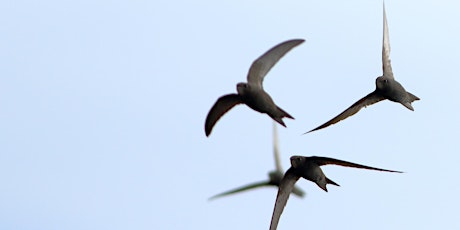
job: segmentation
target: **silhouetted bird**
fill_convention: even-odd
[[[277,106],[269,94],[264,91],[262,84],[265,76],[276,63],[289,51],[305,41],[301,39],[296,39],[287,41],[286,41],[274,47],[265,53],[253,62],[249,70],[247,78],[248,83],[237,83],[237,90],[238,94],[228,94],[219,98],[208,113],[205,123],[205,130],[206,136],[209,136],[215,123],[228,111],[233,107],[238,104],[244,103],[254,110],[268,115],[277,122],[285,127],[286,127],[282,119],[284,117],[294,119],[292,116]]]
[[[399,103],[413,111],[412,102],[419,99],[418,97],[406,91],[402,85],[394,79],[389,54],[390,56],[390,47],[388,27],[385,9],[383,5],[383,17],[384,21],[383,26],[383,38],[382,57],[383,75],[376,79],[376,89],[371,93],[356,102],[344,111],[324,124],[308,132],[307,133],[327,127],[357,113],[362,108],[386,99]]]
[[[277,127],[275,122],[273,122],[273,145],[274,149],[273,149],[275,161],[275,165],[276,169],[270,172],[269,173],[269,180],[257,182],[244,186],[225,192],[216,195],[208,199],[213,199],[228,195],[233,194],[251,189],[256,188],[268,186],[274,186],[278,187],[283,177],[284,172],[281,165],[279,154],[278,138],[277,131]],[[304,192],[299,188],[295,186],[292,190],[292,193],[300,197],[304,197]]]
[[[329,164],[333,164],[348,167],[352,167],[373,170],[402,173],[397,171],[376,168],[336,159],[332,158],[311,156],[313,157],[295,156],[290,157],[291,162],[291,166],[285,174],[280,184],[275,204],[270,226],[270,230],[276,229],[281,215],[286,204],[292,189],[300,177],[302,177],[315,183],[327,193],[326,185],[329,184],[340,186],[330,179],[326,177],[320,167],[321,166]]]

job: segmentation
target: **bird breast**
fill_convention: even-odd
[[[261,89],[254,90],[252,89],[248,89],[250,90],[245,90],[244,95],[242,98],[245,103],[246,104],[253,109],[259,112],[264,113],[274,113],[278,110],[274,102],[270,96],[265,92]]]
[[[302,171],[302,177],[315,183],[324,179],[325,177],[324,173],[323,172],[319,166],[315,164],[308,164],[307,166],[306,164]]]

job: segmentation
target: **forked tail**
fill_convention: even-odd
[[[291,118],[289,119],[294,119],[294,117],[293,117],[285,111],[279,107],[277,107],[278,109],[282,114],[281,113],[281,118],[284,117]]]
[[[326,180],[327,184],[331,184],[336,186],[340,186],[340,185],[330,179],[326,177]]]
[[[409,96],[409,101],[412,102],[418,100],[420,100],[420,98],[414,95],[409,92],[407,92]]]

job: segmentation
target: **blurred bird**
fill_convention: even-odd
[[[270,230],[276,229],[281,215],[291,192],[296,182],[302,177],[315,183],[322,189],[327,192],[326,184],[331,184],[339,186],[337,183],[326,177],[320,167],[321,166],[329,164],[340,165],[340,166],[360,168],[365,169],[399,173],[403,172],[371,167],[350,162],[340,160],[332,158],[311,156],[313,157],[295,156],[290,157],[291,167],[286,172],[280,184],[275,204],[270,226]]]
[[[273,122],[273,149],[275,161],[275,165],[276,169],[269,172],[269,180],[257,182],[244,186],[225,192],[221,193],[209,198],[209,200],[236,193],[248,190],[255,188],[267,186],[274,186],[279,187],[281,181],[283,177],[284,172],[281,165],[279,154],[277,127],[275,122]],[[304,193],[299,187],[294,186],[292,190],[293,194],[299,197],[304,197]]]
[[[314,129],[307,132],[307,133],[327,127],[357,113],[362,108],[386,99],[395,102],[400,103],[408,109],[414,111],[411,103],[416,100],[420,100],[418,97],[406,91],[402,85],[394,79],[390,58],[390,46],[388,26],[385,9],[385,5],[383,5],[383,17],[384,21],[383,26],[383,36],[382,57],[383,75],[376,79],[376,89],[366,96],[356,102],[344,111],[324,124]]]
[[[276,63],[289,51],[305,41],[302,39],[296,39],[292,40],[289,40],[277,45],[265,53],[253,62],[249,70],[247,78],[248,83],[237,83],[237,94],[228,94],[221,97],[217,100],[209,112],[205,122],[205,132],[206,136],[209,136],[216,122],[228,111],[236,105],[241,103],[245,104],[254,110],[261,113],[265,113],[277,122],[285,127],[286,127],[282,119],[284,117],[294,119],[292,116],[277,106],[269,94],[264,91],[262,84],[265,76]]]

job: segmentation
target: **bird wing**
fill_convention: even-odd
[[[384,169],[367,166],[350,162],[332,158],[324,157],[320,157],[312,156],[314,157],[309,157],[309,160],[313,160],[314,162],[320,166],[330,164],[338,165],[348,167],[360,168],[364,169],[382,171],[399,173],[403,173],[401,171],[397,171]]]
[[[274,186],[270,184],[269,181],[260,181],[262,182],[258,182],[250,184],[240,187],[224,192],[213,196],[208,199],[210,200],[224,196],[248,190],[255,188],[266,186]]]
[[[393,79],[394,79],[391,65],[390,54],[390,49],[391,51],[389,37],[389,32],[386,14],[385,7],[384,3],[383,5],[383,37],[382,54],[382,58],[383,76]]]
[[[205,130],[206,136],[209,136],[213,128],[213,127],[220,118],[228,111],[233,107],[238,104],[243,103],[243,102],[240,96],[236,94],[229,94],[221,97],[217,100],[209,112],[206,118],[205,125]]]
[[[292,189],[292,193],[298,196],[299,197],[304,197],[305,194],[306,193],[297,186],[294,186],[293,191]]]
[[[254,87],[262,88],[262,84],[265,76],[276,63],[289,51],[293,48],[305,41],[302,39],[295,39],[293,40],[289,40],[279,44],[269,50],[253,62],[249,70],[247,78],[248,84]]]
[[[274,155],[276,170],[282,172],[283,172],[283,170],[281,164],[279,153],[279,147],[278,142],[279,144],[278,138],[277,125],[274,121],[273,124],[273,147]]]
[[[299,177],[295,171],[295,169],[291,167],[286,172],[281,182],[279,187],[272,217],[270,225],[270,230],[276,230],[280,217],[283,211],[288,199],[290,194],[293,189],[295,184],[300,177]]]
[[[304,134],[312,132],[317,130],[322,129],[338,122],[347,118],[348,117],[353,115],[357,113],[361,108],[366,107],[373,104],[385,99],[385,97],[384,97],[375,91],[374,91],[356,102],[344,111],[338,115],[327,122],[314,129],[309,131],[305,133]]]

